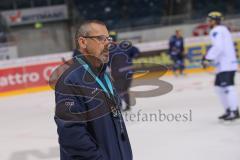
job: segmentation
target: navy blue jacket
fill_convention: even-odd
[[[74,57],[81,54],[80,53],[77,49],[74,49],[73,52],[72,57]]]
[[[59,135],[60,153],[61,160],[132,160],[132,153],[127,131],[119,108],[120,100],[114,88],[114,96],[108,96],[102,89],[95,80],[83,67],[84,66],[80,64],[73,58],[73,63],[61,76],[55,86],[55,98],[56,102],[55,121],[57,125],[57,130]],[[106,83],[104,79],[105,67],[101,69],[94,69],[90,64],[90,67],[106,86]],[[82,59],[88,63],[86,59]]]

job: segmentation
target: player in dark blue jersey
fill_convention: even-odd
[[[180,30],[176,30],[176,31],[175,35],[172,36],[169,41],[169,54],[173,62],[173,71],[176,76],[177,74],[177,70],[179,70],[179,72],[182,76],[183,75],[184,67],[185,69],[184,62],[184,41]]]
[[[130,88],[133,76],[133,64],[132,62],[134,58],[138,56],[140,52],[137,47],[133,46],[130,42],[124,41],[120,43],[115,43],[113,49],[110,49],[110,61],[109,65],[111,70],[111,75],[114,80],[114,86],[117,90],[122,98],[126,104],[126,108],[123,110],[129,110],[130,108],[129,88]],[[115,42],[117,38],[117,34],[113,32],[110,32],[110,36],[112,37]]]

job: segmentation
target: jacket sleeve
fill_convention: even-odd
[[[55,121],[57,125],[57,128],[59,136],[59,140],[61,151],[61,156],[63,153],[63,155],[68,157],[72,160],[105,160],[103,155],[95,141],[87,129],[87,123],[85,122],[79,121],[81,122],[75,121],[67,121],[63,119],[62,119],[55,115]],[[56,90],[55,94],[55,98],[56,104],[58,104],[62,102],[67,105],[71,105],[71,112],[80,112],[84,110],[84,103],[80,98],[76,96],[63,94],[59,92]],[[56,105],[56,110],[58,106],[59,107],[60,106]]]
[[[209,49],[207,54],[205,58],[208,60],[216,60],[221,53],[222,51],[223,53],[224,45],[223,40],[223,36],[221,32],[218,32],[216,31],[211,34],[212,41],[212,45],[210,49]]]

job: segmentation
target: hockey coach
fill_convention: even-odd
[[[109,60],[109,46],[112,40],[104,23],[97,20],[90,20],[92,21],[87,21],[80,25],[75,36],[76,47],[79,52],[72,60],[71,66],[61,75],[56,84],[55,89],[55,98],[56,104],[55,117],[55,121],[57,125],[57,131],[59,136],[60,152],[60,160],[132,160],[132,152],[127,132],[120,109],[121,105],[120,99],[112,84],[112,79],[106,72],[106,65]]]

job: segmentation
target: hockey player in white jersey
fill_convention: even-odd
[[[207,54],[203,57],[202,64],[205,67],[207,63],[206,61],[212,61],[216,68],[216,73],[215,86],[225,110],[225,113],[218,119],[229,120],[234,120],[239,118],[238,103],[237,94],[236,90],[234,86],[234,79],[235,73],[238,69],[237,56],[235,51],[234,44],[230,32],[226,26],[220,24],[224,16],[219,12],[210,12],[208,15],[208,22],[211,29],[210,34],[209,34],[212,44],[211,48],[208,50]]]

